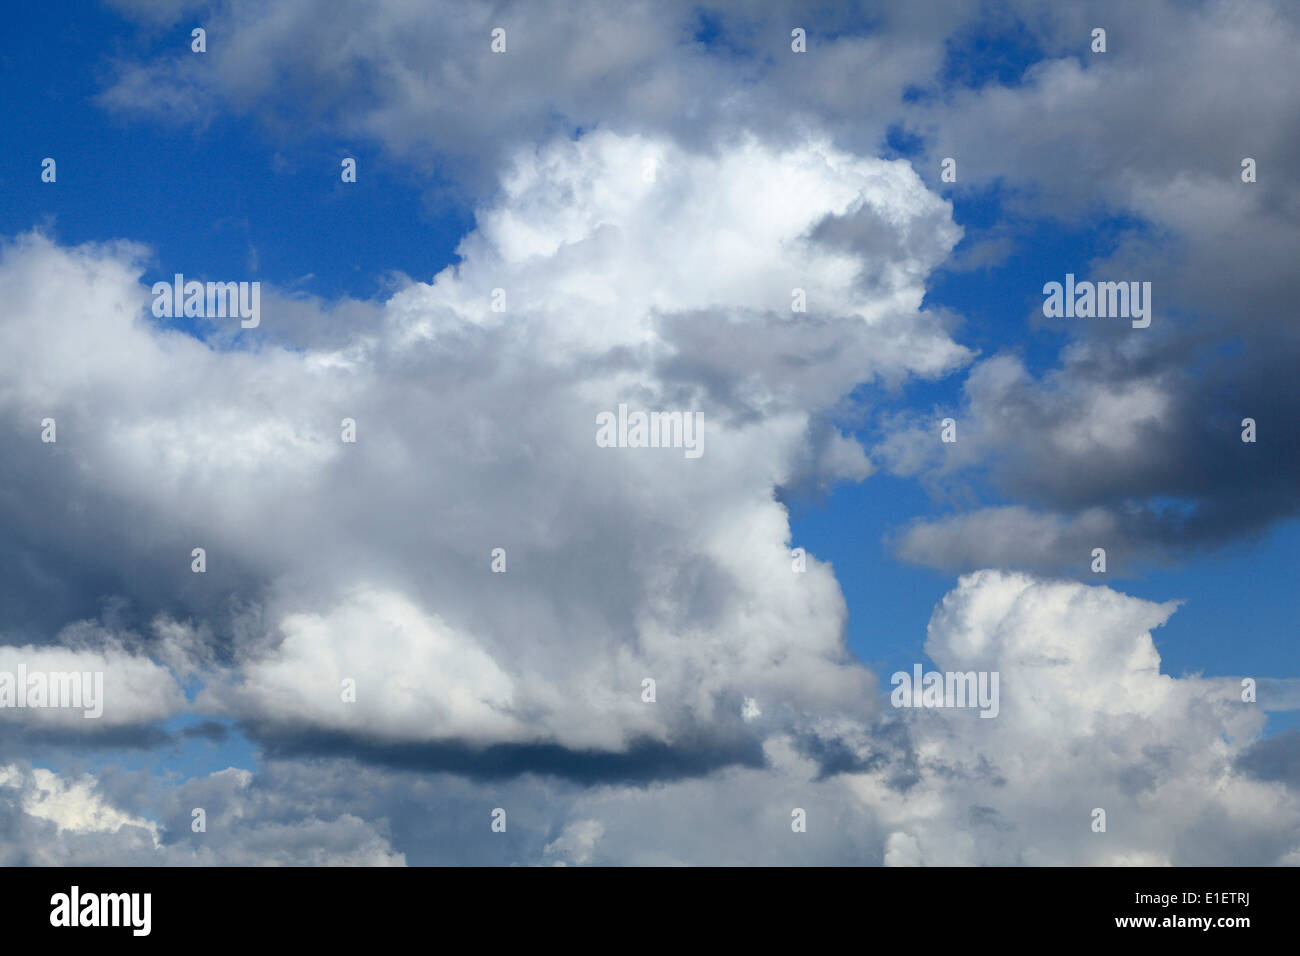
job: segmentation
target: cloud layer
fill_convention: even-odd
[[[1261,678],[1259,702],[1243,700],[1241,679],[1163,674],[1152,635],[1178,608],[1067,580],[1103,545],[1115,569],[1181,557],[1264,531],[1296,513],[1294,327],[1297,185],[1282,174],[1300,142],[1295,87],[1276,80],[1298,43],[1296,13],[1282,4],[1093,4],[1083,12],[1026,5],[886,3],[872,19],[779,3],[731,6],[371,3],[347,17],[318,2],[147,5],[116,0],[160,53],[119,57],[97,102],[116,117],[202,127],[224,118],[254,119],[269,140],[359,141],[468,197],[474,218],[451,266],[373,301],[323,301],[264,284],[260,328],[152,318],[150,284],[203,264],[165,261],[128,239],[71,246],[34,230],[0,248],[0,603],[0,667],[103,672],[106,712],[0,711],[0,863],[200,864],[1264,864],[1300,862],[1295,735],[1264,738],[1264,712],[1293,706],[1293,687]],[[870,478],[878,469],[918,480],[955,513],[903,522],[890,537],[897,557],[963,574],[935,609],[924,650],[938,670],[997,672],[1002,700],[994,720],[970,710],[900,709],[845,645],[845,583],[815,554],[799,569],[784,496]],[[1046,349],[981,351],[957,315],[926,302],[938,279],[1024,259],[1030,223],[1076,230],[1118,224],[1077,274],[1153,282],[1156,312],[1150,329],[1042,319],[1039,276],[1011,293],[1006,323]],[[175,743],[178,717],[223,721],[258,747],[258,773],[231,768],[163,788],[145,772],[41,768],[42,752]],[[703,450],[598,447],[596,416],[619,408],[703,414]],[[992,33],[1027,61],[977,71],[970,53]],[[910,388],[949,381],[957,401],[898,408]],[[170,46],[186,17],[209,30],[206,57]],[[992,224],[957,225],[948,194],[993,207]],[[1108,28],[1108,53],[1087,54],[1093,24]],[[936,440],[944,415],[958,419],[956,445]],[[490,29],[507,28],[509,54],[490,53]],[[958,158],[959,183],[938,180],[944,156]],[[808,29],[809,53],[790,52],[791,28]],[[1241,157],[1258,160],[1259,182],[1240,181]],[[1258,444],[1239,441],[1246,416],[1259,422]],[[507,833],[491,832],[492,809],[508,811]]]

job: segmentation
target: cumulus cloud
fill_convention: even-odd
[[[1238,680],[1162,674],[1152,635],[1177,608],[1106,589],[994,570],[965,576],[934,610],[925,647],[934,668],[999,672],[999,715],[984,720],[976,709],[890,709],[867,719],[820,719],[800,728],[769,722],[759,762],[654,782],[574,781],[526,773],[488,780],[447,772],[416,773],[375,766],[356,774],[353,754],[313,761],[270,759],[257,774],[233,769],[195,778],[155,797],[126,779],[98,783],[10,765],[0,777],[0,821],[15,862],[126,859],[143,864],[246,863],[395,863],[642,864],[1129,865],[1266,864],[1292,862],[1300,849],[1293,753],[1285,737],[1262,740],[1263,710],[1242,700]],[[507,810],[507,833],[492,833],[490,810]],[[193,807],[206,808],[207,832],[189,829]],[[1106,810],[1106,831],[1093,832],[1093,810]],[[791,830],[795,809],[807,816],[806,833]],[[1289,684],[1267,692],[1286,705]]]
[[[35,768],[26,771],[12,764],[0,768],[0,786],[10,793],[19,810],[28,817],[51,824],[58,834],[120,834],[126,829],[125,839],[134,844],[146,843],[157,848],[159,841],[159,830],[156,824],[146,819],[130,815],[111,805],[98,793],[93,778],[88,775],[79,779],[67,780],[48,770]]]
[[[5,417],[20,453],[4,466],[28,496],[28,544],[77,559],[37,586],[116,596],[149,622],[139,647],[204,682],[200,706],[245,720],[261,735],[322,731],[390,743],[524,744],[606,752],[646,746],[729,751],[750,747],[742,700],[798,723],[810,712],[870,714],[872,678],[845,653],[843,601],[829,567],[812,559],[805,574],[791,573],[788,516],[773,495],[783,483],[866,474],[862,449],[829,424],[832,406],[859,383],[941,375],[968,359],[938,318],[920,310],[925,277],[960,238],[949,209],[904,163],[854,157],[823,143],[779,150],[748,137],[719,155],[693,153],[665,141],[600,132],[519,153],[459,250],[462,259],[426,284],[408,284],[346,341],[333,331],[319,344],[297,317],[283,329],[268,307],[262,328],[220,348],[149,317],[139,249],[130,246],[64,249],[35,234],[16,241],[0,264],[0,288],[16,310],[4,329]],[[596,415],[618,407],[702,412],[704,454],[696,460],[675,449],[603,449],[594,442]],[[46,415],[60,422],[55,445],[20,438]],[[343,417],[359,423],[355,445],[339,440]],[[208,571],[192,574],[190,552],[205,547]],[[645,677],[660,687],[653,707],[639,698]],[[505,548],[507,573],[491,572],[491,550]],[[58,502],[82,495],[94,506],[70,513]],[[356,681],[356,705],[342,700],[343,681]],[[807,296],[808,312],[792,311],[793,289]],[[645,156],[657,164],[652,182],[642,175]]]
[[[1175,602],[1157,604],[1107,589],[992,570],[965,576],[936,609],[929,626],[925,651],[940,671],[997,671],[1000,675],[1000,712],[995,719],[981,719],[975,710],[904,710],[916,763],[914,782],[894,800],[878,774],[857,775],[851,783],[861,799],[877,808],[886,836],[886,864],[1172,865],[1276,862],[1300,840],[1294,825],[1297,792],[1242,772],[1235,763],[1259,737],[1265,719],[1254,704],[1243,702],[1237,682],[1163,675],[1151,633],[1175,611]],[[1093,809],[1106,810],[1106,832],[1092,831]]]
[[[192,831],[190,807],[180,807],[182,793],[174,793],[169,797],[188,839],[169,833],[158,821],[121,809],[93,776],[62,775],[43,769],[13,764],[0,765],[0,858],[4,865],[66,866],[177,866],[200,865],[381,866],[404,865],[405,858],[390,847],[384,834],[373,824],[344,813],[330,820],[300,814],[297,819],[277,819],[251,791],[252,773],[231,769],[187,782],[182,792],[207,813],[201,833]]]
[[[753,5],[636,2],[613,9],[602,3],[420,3],[378,0],[345,17],[318,0],[292,0],[268,7],[216,2],[203,18],[212,40],[203,59],[188,53],[122,56],[100,100],[104,107],[128,117],[202,124],[226,112],[256,118],[276,136],[290,136],[307,127],[375,142],[405,161],[427,168],[434,159],[479,188],[492,186],[501,163],[517,146],[596,127],[657,135],[700,146],[724,145],[740,131],[756,131],[770,141],[798,141],[807,127],[831,119],[854,131],[856,148],[872,148],[882,136],[906,87],[929,78],[944,62],[942,38],[978,10],[976,2],[915,2],[879,8],[869,30],[849,10],[776,2]],[[142,7],[126,0],[118,7],[147,27],[179,17],[186,1]],[[804,26],[815,56],[791,54],[791,28]],[[507,53],[491,53],[492,30],[506,30]]]
[[[869,25],[827,10],[808,22],[812,54],[788,54],[793,7],[587,6],[484,5],[453,9],[377,1],[351,21],[306,1],[209,10],[209,54],[120,59],[99,102],[121,115],[202,124],[227,113],[260,119],[274,135],[360,136],[424,171],[445,163],[479,198],[456,265],[376,302],[322,302],[268,287],[258,331],[206,325],[199,336],[149,317],[149,280],[183,269],[128,241],[69,248],[30,233],[0,251],[0,402],[4,654],[101,666],[132,693],[113,720],[135,740],[185,708],[235,719],[263,750],[260,769],[199,776],[157,797],[138,778],[65,775],[13,763],[0,770],[0,850],[6,862],[551,863],[1294,863],[1300,857],[1292,738],[1261,739],[1264,711],[1295,696],[1284,682],[1262,683],[1259,707],[1241,701],[1235,679],[1162,675],[1152,636],[1177,605],[994,569],[965,576],[934,612],[925,651],[940,669],[998,671],[1002,698],[995,720],[967,711],[896,710],[844,647],[845,604],[829,564],[792,574],[784,489],[867,478],[877,467],[917,478],[962,511],[898,530],[900,556],[947,569],[1070,567],[1107,542],[1114,562],[1216,545],[1295,513],[1295,452],[1273,439],[1294,428],[1294,183],[1273,174],[1296,151],[1295,93],[1272,72],[1295,48],[1296,18],[1282,6],[1098,4],[1085,12],[1013,6],[994,25],[1026,33],[1040,63],[1001,83],[952,69],[979,5],[887,4]],[[1142,333],[1076,322],[1054,368],[963,347],[952,315],[922,306],[935,269],[994,268],[1018,253],[1003,224],[963,231],[936,190],[939,156],[958,156],[965,195],[1004,195],[1013,216],[1131,217],[1138,223],[1076,272],[1154,280],[1157,317]],[[881,439],[868,453],[834,416],[886,390],[964,370],[957,446],[935,441],[937,417],[882,413]],[[594,417],[618,406],[703,411],[705,455],[595,446]],[[903,116],[919,144],[912,163],[871,159]],[[198,9],[188,2],[153,8],[117,3],[153,31]],[[1083,55],[1092,13],[1105,13],[1112,46],[1104,61]],[[1237,153],[1260,159],[1261,183],[1240,184]],[[509,835],[490,835],[487,810],[509,808]],[[1244,414],[1262,423],[1258,446],[1237,440]],[[1229,272],[1254,291],[1249,304],[1213,277]],[[488,30],[507,27],[511,54],[490,54]],[[58,443],[37,440],[43,418],[58,420]],[[188,829],[197,806],[211,813],[207,834]],[[342,418],[357,420],[357,444],[339,441]],[[207,573],[190,572],[191,548],[207,550]],[[1035,331],[1038,282],[1023,292]],[[509,570],[493,573],[491,549],[505,548]],[[807,833],[790,831],[793,809],[808,812]],[[1107,832],[1091,832],[1092,809],[1107,810]]]
[[[179,713],[185,706],[185,696],[170,671],[148,658],[129,655],[119,647],[103,652],[72,650],[64,646],[0,646],[0,681],[5,685],[6,705],[0,708],[0,722],[25,722],[42,727],[54,727],[91,733],[103,727],[151,723]],[[17,701],[27,701],[34,687],[41,687],[40,706],[22,706]]]
[[[1114,224],[1115,240],[1070,267],[1082,278],[1136,278],[1153,283],[1156,315],[1151,329],[1121,334],[1102,323],[1050,324],[1033,315],[1045,274],[1023,287],[1024,312],[996,319],[1065,335],[1058,368],[1023,376],[1011,392],[949,410],[990,440],[943,467],[971,466],[944,485],[964,484],[962,501],[980,497],[986,470],[996,493],[1049,513],[1045,520],[1072,525],[1090,508],[1129,528],[1123,548],[1137,562],[1218,547],[1294,517],[1298,461],[1278,436],[1295,431],[1297,342],[1288,319],[1295,296],[1297,184],[1267,170],[1285,169],[1300,137],[1294,87],[1276,82],[1276,64],[1289,61],[1300,33],[1295,11],[1283,3],[1131,4],[1098,1],[1078,7],[883,4],[868,22],[848,11],[770,3],[740,10],[695,4],[632,5],[615,18],[595,7],[475,6],[431,15],[402,2],[377,3],[359,23],[318,15],[318,4],[302,0],[267,8],[217,4],[210,14],[223,39],[205,63],[188,54],[123,59],[102,102],[126,115],[193,122],[227,111],[258,117],[275,129],[308,122],[332,134],[364,137],[414,165],[441,154],[485,195],[519,144],[596,127],[653,135],[704,150],[720,150],[752,131],[768,142],[800,143],[819,135],[852,152],[877,154],[902,136],[925,183],[971,198],[994,197],[1004,209],[991,225],[971,229],[948,266],[953,271],[1002,262],[1018,253],[1008,223],[1057,218],[1073,225]],[[860,259],[924,239],[931,225],[921,218],[907,234],[857,221],[852,227]],[[1058,571],[1058,551],[1024,543],[1011,564]],[[1243,416],[1261,422],[1268,436],[1246,453],[1232,442]],[[506,56],[491,54],[487,37],[493,25],[504,25],[515,44]],[[938,567],[976,568],[958,548],[922,559]],[[883,461],[914,440],[887,430],[873,460]],[[834,214],[816,228],[818,237],[849,252]],[[989,65],[978,56],[992,37],[1018,53]],[[790,54],[788,32],[796,21],[809,32],[809,53]],[[1247,187],[1238,176],[1246,155],[1266,172]],[[958,183],[939,183],[939,161],[959,160]],[[265,69],[272,49],[295,52],[274,76]],[[1091,29],[1107,29],[1107,53],[1090,52]],[[844,478],[864,478],[872,464],[845,461]],[[1014,540],[1014,512],[999,536]],[[1240,342],[1241,355],[1223,353],[1227,341]],[[707,362],[710,340],[693,342]],[[873,264],[858,279],[877,282]]]
[[[1133,562],[1170,560],[1258,534],[1295,516],[1300,462],[1282,435],[1295,433],[1300,402],[1292,369],[1300,355],[1294,330],[1296,217],[1282,212],[1300,206],[1300,189],[1292,177],[1267,175],[1243,184],[1242,161],[1251,157],[1259,169],[1285,167],[1300,137],[1295,87],[1276,82],[1275,65],[1293,58],[1300,31],[1294,8],[1289,4],[1224,2],[1187,10],[1172,4],[1094,4],[1045,12],[1026,4],[1012,10],[1009,20],[1044,51],[1014,82],[930,87],[931,99],[903,122],[918,138],[924,165],[936,169],[941,156],[960,157],[959,191],[970,197],[998,196],[1006,211],[991,229],[967,231],[974,244],[1001,240],[1010,220],[1056,219],[1078,229],[1109,223],[1116,235],[1086,258],[1026,280],[1010,301],[1025,303],[1025,312],[1004,317],[1033,333],[1065,336],[1056,366],[1031,373],[1018,356],[994,355],[972,366],[959,406],[945,410],[961,421],[963,448],[938,460],[912,424],[883,438],[873,458],[926,477],[950,494],[961,478],[977,488],[986,476],[997,495],[1037,509],[1051,545],[1025,534],[1023,510],[1008,508],[938,520],[904,537],[904,555],[938,567],[970,570],[995,560],[1022,567],[1059,570],[1076,548],[1076,530],[1107,524],[1123,528],[1112,540]],[[1154,305],[1151,327],[1139,331],[1104,321],[1043,319],[1040,288],[1069,270],[1082,279],[1150,281]],[[969,536],[975,526],[1005,545],[982,562],[970,553]],[[1086,40],[1095,25],[1107,28],[1108,52],[1091,54]],[[1244,417],[1270,432],[1252,445],[1239,441]]]

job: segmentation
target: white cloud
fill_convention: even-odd
[[[982,720],[976,710],[901,710],[916,757],[916,781],[903,794],[892,793],[881,773],[851,776],[851,786],[891,831],[885,860],[899,865],[1028,864],[1121,865],[1271,863],[1296,846],[1293,821],[1300,804],[1292,790],[1245,775],[1234,762],[1261,734],[1265,717],[1255,704],[1242,703],[1235,682],[1163,675],[1150,631],[1166,622],[1176,603],[1157,604],[1104,588],[985,570],[965,577],[934,611],[925,649],[939,671],[997,671],[1000,675],[1000,715]],[[1091,830],[1093,808],[1106,810],[1107,831]]]
[[[1295,793],[1243,773],[1238,762],[1263,725],[1225,682],[1162,675],[1151,634],[1175,608],[1102,589],[991,571],[965,577],[934,613],[926,649],[940,668],[999,670],[999,718],[944,712],[877,713],[874,682],[843,650],[844,600],[827,564],[790,573],[788,517],[773,495],[779,485],[870,474],[861,447],[826,424],[827,412],[858,383],[947,374],[970,359],[938,316],[918,312],[928,276],[961,237],[949,209],[908,165],[855,157],[820,129],[874,149],[908,82],[934,77],[945,37],[965,19],[911,3],[885,12],[871,37],[813,30],[815,55],[796,59],[758,33],[749,52],[710,57],[693,41],[694,7],[581,8],[582,31],[533,7],[476,7],[425,20],[428,6],[386,2],[355,23],[301,2],[218,8],[210,57],[123,65],[106,105],[200,123],[223,109],[281,122],[302,112],[422,164],[442,149],[489,187],[458,265],[381,303],[322,304],[268,292],[265,325],[247,352],[218,349],[148,321],[141,248],[127,244],[67,249],[25,236],[0,259],[0,426],[11,454],[4,463],[20,591],[90,600],[121,594],[156,622],[128,658],[143,699],[126,722],[160,719],[176,707],[171,677],[141,654],[208,682],[204,705],[278,729],[312,727],[405,742],[538,743],[621,750],[647,738],[686,749],[708,736],[761,735],[764,766],[729,767],[695,779],[579,791],[515,780],[511,830],[532,836],[530,859],[580,862],[1199,863],[1296,861]],[[1161,303],[1236,305],[1216,284],[1229,252],[1261,302],[1288,304],[1294,229],[1257,211],[1288,206],[1294,189],[1263,179],[1253,200],[1232,180],[1242,141],[1260,142],[1261,170],[1282,168],[1293,134],[1290,90],[1270,73],[1294,45],[1294,17],[1210,3],[1175,32],[1164,4],[1132,14],[1109,61],[1044,63],[1019,87],[939,96],[924,121],[933,155],[960,155],[964,182],[1049,183],[1056,213],[1102,198],[1194,240],[1176,269],[1130,237],[1102,268],[1152,263]],[[902,553],[943,566],[1067,562],[1122,525],[1097,499],[1167,488],[1187,393],[1154,352],[1097,338],[1069,348],[1064,371],[1033,380],[1018,360],[998,355],[972,370],[958,446],[939,449],[932,421],[891,433],[876,456],[898,472],[947,478],[962,466],[998,462],[1008,488],[1075,509],[1069,515],[1012,505],[910,530]],[[391,793],[360,794],[313,765],[288,762],[268,773],[270,794],[236,771],[185,785],[224,802],[234,834],[161,854],[167,861],[403,862],[386,832]],[[157,826],[91,787],[8,767],[0,780],[12,829],[36,833],[8,856],[45,861],[159,858]],[[595,449],[593,417],[620,402],[705,410],[705,458]],[[486,29],[499,12],[510,16],[512,70],[487,52]],[[1077,47],[1085,14],[1064,11],[1046,34],[1053,50]],[[476,809],[492,786],[438,780]],[[57,416],[60,443],[39,445],[34,423]],[[359,420],[358,445],[337,441],[342,416]],[[190,574],[189,549],[208,548],[209,574]],[[809,809],[809,833],[790,833],[791,807]],[[339,701],[340,678],[358,678],[356,707]],[[809,314],[789,312],[791,288],[808,290]],[[509,573],[491,574],[488,553],[508,548]],[[1108,833],[1088,829],[1093,806],[1108,809]],[[642,677],[658,679],[658,702],[640,702]],[[1291,313],[1259,305],[1265,330]],[[1208,114],[1222,148],[1201,149]],[[509,295],[505,314],[488,308],[493,288]],[[1123,46],[1168,54],[1124,59]],[[276,804],[302,795],[311,812]],[[755,22],[721,10],[728,27]]]
[[[772,141],[796,140],[815,119],[829,116],[852,133],[854,146],[872,148],[883,135],[906,86],[926,82],[943,63],[942,39],[979,9],[977,4],[912,0],[874,10],[869,33],[850,10],[826,8],[811,13],[796,3],[772,2],[756,5],[632,2],[613,8],[596,0],[561,3],[468,3],[374,0],[362,14],[341,16],[321,0],[283,0],[265,5],[215,3],[203,19],[210,38],[207,55],[196,57],[187,50],[140,59],[123,55],[99,101],[110,110],[145,120],[203,124],[226,112],[259,119],[275,132],[320,127],[334,135],[368,140],[417,167],[464,174],[479,187],[491,187],[502,160],[516,147],[582,128],[645,132],[696,145],[727,145],[740,130],[756,130]],[[789,23],[799,20],[809,29],[810,55],[790,53]],[[147,25],[179,17],[179,10],[145,12],[133,1],[119,5]],[[712,47],[697,39],[706,17],[720,28],[723,45]],[[491,53],[490,32],[498,26],[507,30],[507,53]]]
[[[146,839],[156,848],[159,844],[159,828],[152,821],[123,812],[106,802],[97,790],[94,778],[89,775],[67,781],[55,773],[38,767],[26,771],[13,764],[0,766],[0,787],[16,791],[18,808],[27,816],[52,823],[58,833],[119,833],[124,827],[132,830],[131,841]]]
[[[459,250],[463,260],[428,283],[407,285],[344,339],[334,329],[315,342],[297,301],[283,330],[269,294],[254,349],[220,350],[147,319],[138,248],[122,246],[63,250],[37,235],[19,240],[0,263],[0,289],[17,316],[0,331],[0,369],[11,383],[0,406],[16,437],[45,415],[59,419],[58,444],[19,439],[19,473],[33,500],[33,530],[48,542],[101,541],[78,556],[148,613],[179,593],[198,626],[159,619],[150,649],[183,671],[209,675],[204,705],[261,722],[352,731],[384,740],[557,743],[568,748],[621,750],[644,738],[671,745],[739,734],[741,696],[782,702],[787,720],[812,711],[865,715],[874,710],[871,675],[848,658],[843,643],[844,603],[829,568],[812,558],[804,575],[790,571],[788,517],[773,492],[784,481],[867,472],[861,448],[826,424],[830,408],[863,380],[940,374],[968,356],[920,306],[926,276],[959,238],[947,204],[926,190],[907,164],[854,157],[820,142],[780,149],[747,137],[714,154],[695,154],[663,140],[598,132],[521,153]],[[704,455],[595,446],[595,415],[619,404],[704,413]],[[70,493],[90,498],[86,513],[68,517],[53,502]],[[232,633],[234,666],[203,648]],[[207,549],[207,574],[190,572],[190,549]],[[357,419],[356,445],[339,441],[342,417]],[[356,706],[340,702],[342,679],[359,681]],[[640,701],[642,678],[658,680],[659,702]],[[508,572],[490,572],[492,548],[506,548]],[[642,156],[658,157],[656,182],[642,181]],[[808,313],[790,311],[794,287],[808,292]],[[490,310],[493,289],[506,290],[507,311]],[[834,219],[833,242],[814,235]]]
[[[252,773],[231,769],[186,781],[187,802],[177,809],[179,833],[167,834],[158,822],[118,806],[100,781],[88,774],[73,778],[44,769],[0,764],[0,822],[4,827],[0,841],[0,863],[7,865],[70,866],[123,866],[187,865],[404,866],[405,856],[393,850],[377,825],[345,813],[324,820],[299,806],[292,816],[275,810],[252,786]],[[192,802],[213,810],[206,821],[209,829],[195,834],[190,828]]]
[[[181,712],[186,706],[184,695],[170,671],[146,657],[134,656],[111,646],[105,651],[80,650],[51,646],[0,646],[0,675],[16,696],[0,709],[0,723],[88,732],[108,728],[156,722]],[[26,703],[33,681],[45,689],[41,707],[17,706],[18,698]]]
[[[593,851],[604,832],[604,826],[597,820],[581,820],[566,825],[560,836],[545,846],[544,853],[559,865],[571,862],[577,865],[587,864],[592,859]]]
[[[330,729],[353,730],[402,739],[441,739],[457,737],[476,742],[510,741],[524,737],[526,726],[516,713],[513,682],[469,636],[455,632],[435,615],[425,613],[399,594],[363,589],[326,614],[291,613],[279,623],[285,638],[273,657],[249,663],[233,696],[236,708],[242,704],[272,720],[313,724]],[[344,703],[342,681],[354,681],[355,702]],[[210,692],[204,702],[221,707],[221,695]]]
[[[821,719],[794,729],[765,723],[762,763],[651,783],[590,786],[528,774],[489,780],[370,767],[360,774],[352,760],[271,760],[254,774],[234,769],[184,782],[149,813],[111,801],[105,788],[8,767],[0,780],[0,808],[21,809],[17,824],[34,838],[13,841],[10,859],[53,861],[118,853],[153,862],[430,863],[714,864],[1059,865],[1264,865],[1294,861],[1300,842],[1293,825],[1300,803],[1295,789],[1244,770],[1241,759],[1261,737],[1263,711],[1241,700],[1237,680],[1163,675],[1151,634],[1174,612],[1174,602],[1155,603],[1101,588],[988,570],[964,577],[935,609],[925,648],[938,670],[995,670],[1001,675],[999,716],[982,720],[976,710],[896,709],[875,720]],[[499,805],[509,812],[510,844],[492,840],[487,809]],[[207,807],[209,833],[188,833],[190,808]],[[151,816],[167,821],[171,835],[153,850]],[[1106,833],[1092,832],[1093,808],[1106,810]],[[794,807],[806,812],[807,832],[790,829]],[[126,780],[109,792],[145,798]],[[31,828],[58,818],[56,829]]]

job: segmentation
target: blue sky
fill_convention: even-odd
[[[236,119],[219,120],[200,130],[125,121],[107,114],[96,102],[113,51],[123,46],[137,53],[187,40],[189,31],[177,28],[148,43],[110,9],[89,5],[71,22],[56,5],[17,11],[10,39],[40,35],[42,44],[9,43],[3,57],[6,86],[28,91],[7,106],[7,132],[11,145],[0,168],[7,199],[0,221],[8,236],[46,223],[63,242],[74,244],[125,237],[148,245],[155,252],[161,275],[192,261],[194,274],[251,273],[283,287],[322,296],[371,298],[381,293],[392,271],[427,279],[452,260],[455,246],[472,220],[470,206],[434,200],[448,188],[437,178],[419,178],[366,144],[295,136],[279,139]],[[35,189],[27,168],[47,156],[56,158],[60,175],[57,191]],[[339,182],[338,167],[344,155],[357,158],[366,174],[349,190]],[[104,35],[114,36],[117,43],[105,48]]]
[[[448,134],[440,152],[384,123],[397,123],[381,112],[353,122],[298,109],[304,65],[297,62],[265,96],[266,110],[227,87],[238,67],[196,81],[184,73],[193,5],[157,22],[128,5],[78,7],[75,17],[58,4],[16,7],[0,47],[0,84],[7,92],[0,166],[0,234],[7,242],[36,228],[63,248],[124,238],[152,250],[142,280],[245,278],[311,304],[356,299],[380,308],[409,282],[431,284],[475,225],[475,210],[502,200],[492,183],[501,158],[473,137]],[[848,611],[844,637],[851,653],[879,677],[883,702],[891,673],[925,661],[926,628],[936,607],[957,586],[957,571],[899,557],[894,546],[915,521],[941,522],[984,508],[1021,505],[1067,517],[1090,503],[1120,515],[1128,505],[1154,516],[1164,500],[1147,483],[1097,477],[1097,487],[1051,487],[1036,497],[1019,496],[991,457],[952,474],[928,469],[902,474],[874,452],[895,421],[926,421],[984,414],[962,406],[972,367],[999,354],[1017,357],[1034,386],[1066,367],[1062,350],[1093,333],[1041,319],[1042,283],[1153,255],[1151,269],[1196,269],[1196,250],[1145,202],[1086,186],[1072,166],[1061,173],[1088,201],[1054,203],[1050,182],[1021,182],[1005,169],[971,169],[963,152],[958,185],[939,182],[934,126],[959,127],[950,115],[987,109],[990,141],[1005,118],[989,90],[1030,97],[1045,81],[1025,71],[1050,61],[1097,69],[1084,41],[1062,50],[1076,24],[1039,25],[1037,15],[985,18],[971,11],[946,37],[927,37],[936,67],[896,77],[897,94],[872,93],[859,118],[828,105],[819,117],[838,144],[864,155],[909,161],[927,189],[949,200],[963,239],[924,280],[923,310],[952,315],[951,340],[972,352],[971,361],[940,375],[910,376],[896,389],[866,381],[829,416],[875,458],[875,473],[861,481],[835,477],[773,492],[790,510],[790,541],[831,566]],[[1295,644],[1297,522],[1279,505],[1241,534],[1210,533],[1171,556],[1162,549],[1167,522],[1132,529],[1132,554],[1107,541],[1116,571],[1094,576],[1085,550],[1074,568],[1003,562],[1158,603],[1180,599],[1182,607],[1152,633],[1164,675],[1279,678],[1300,677],[1300,653]],[[156,723],[171,742],[126,747],[71,741],[24,755],[31,765],[61,772],[144,772],[164,787],[234,767],[259,771],[260,734],[229,714],[189,712]],[[636,114],[628,99],[603,111],[572,92],[530,112],[519,141],[540,147],[542,130],[558,126],[572,141],[584,141],[592,129],[659,135],[696,148],[673,116]],[[1177,408],[1201,408],[1198,388],[1252,376],[1231,364],[1245,324],[1170,296],[1161,320],[1215,330],[1207,368],[1188,363]],[[699,11],[698,50],[682,60],[721,71],[753,68],[773,90],[783,82],[780,72],[763,73],[752,36],[721,11]],[[180,85],[193,81],[206,97],[191,117],[110,99],[131,69],[153,65]],[[812,33],[815,43],[917,42],[917,26],[892,11]],[[1171,487],[1167,497],[1213,517],[1255,497],[1251,489],[1209,480],[1201,505]],[[250,22],[224,8],[208,20],[210,48],[234,43]],[[1297,728],[1295,711],[1270,711],[1264,737]],[[984,266],[963,267],[963,256],[999,241],[1003,246]],[[339,182],[339,162],[356,157],[361,172],[355,185]],[[214,348],[268,349],[253,332]],[[769,137],[772,120],[757,107],[743,122]],[[1026,481],[1053,480],[1025,437],[1021,453],[1044,469]],[[44,156],[58,160],[57,184],[39,181]],[[538,846],[564,831],[558,817],[537,835]],[[1117,388],[1142,380],[1140,372],[1114,371]],[[397,95],[378,82],[362,104]],[[202,339],[211,329],[179,320],[177,327]],[[132,606],[142,621],[151,613],[143,591]],[[819,109],[796,97],[792,111]],[[716,120],[722,142],[732,118]],[[972,157],[998,153],[984,143]]]

